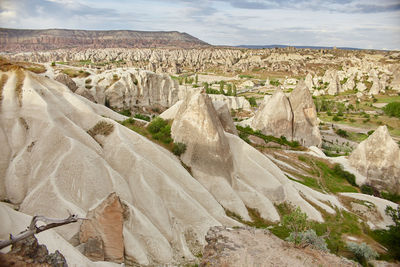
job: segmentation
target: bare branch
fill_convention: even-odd
[[[35,216],[33,217],[29,226],[28,229],[15,236],[14,236],[10,234],[10,239],[6,240],[0,240],[0,249],[4,248],[28,237],[52,228],[76,222],[79,220],[86,219],[84,218],[80,218],[79,219],[77,215],[71,215],[65,219],[57,219],[47,218],[43,216]],[[40,221],[41,222],[47,223],[46,224],[38,227],[36,224]]]

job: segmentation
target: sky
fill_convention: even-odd
[[[0,27],[31,29],[64,28],[68,29],[109,30],[176,31],[185,32],[213,45],[269,45],[273,44],[294,45],[352,47],[371,49],[381,49],[400,50],[400,0],[244,0],[110,0],[0,0]]]

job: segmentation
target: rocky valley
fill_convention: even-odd
[[[395,51],[285,48],[251,49],[211,46],[191,36],[174,32],[155,33],[112,31],[45,30],[39,31],[1,29],[0,93],[0,239],[7,240],[27,229],[33,216],[62,219],[74,214],[78,221],[35,234],[36,238],[1,249],[3,261],[40,264],[78,266],[241,266],[396,266],[399,260],[395,237],[400,209],[400,53]]]

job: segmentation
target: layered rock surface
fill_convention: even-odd
[[[3,146],[0,153],[0,197],[19,205],[21,212],[33,215],[39,214],[50,218],[65,218],[69,212],[85,217],[87,212],[114,191],[126,207],[123,223],[123,236],[126,258],[137,263],[145,265],[153,263],[162,264],[194,259],[193,253],[197,253],[205,243],[204,236],[210,226],[225,224],[234,225],[234,221],[226,217],[223,209],[210,193],[183,168],[180,162],[169,152],[136,133],[117,123],[112,119],[123,120],[125,117],[72,93],[68,88],[53,80],[21,70],[0,73],[9,76],[3,88],[0,117],[0,142]],[[55,229],[68,241],[79,232],[79,224],[72,224]]]
[[[349,163],[354,167],[362,174],[366,177],[366,183],[383,190],[395,193],[400,193],[400,151],[399,147],[391,137],[386,126],[381,126],[376,129],[374,133],[365,140],[361,142],[349,157]]]
[[[236,228],[236,229],[221,227],[213,227],[208,232],[206,237],[207,243],[201,264],[202,267],[211,266],[215,267],[220,266],[239,267],[243,266],[250,267],[265,266],[263,267],[282,266],[316,266],[349,266],[347,267],[360,266],[356,263],[332,254],[309,248],[296,248],[292,245],[278,238],[267,230],[247,228]]]
[[[35,30],[9,29],[4,28],[0,30],[0,42],[4,51],[12,52],[19,51],[35,51],[77,47],[82,48],[89,48],[125,47],[129,48],[138,47],[180,47],[184,48],[209,46],[208,44],[186,33],[174,32],[151,32],[123,30],[99,31],[75,30],[57,29]]]
[[[300,207],[314,220],[322,220],[321,214],[300,196],[299,190],[303,190],[293,184],[268,158],[236,136],[225,132],[209,96],[198,92],[194,92],[186,97],[175,116],[171,131],[175,142],[184,142],[187,146],[187,150],[181,157],[182,161],[191,168],[194,177],[206,188],[210,191],[223,207],[237,214],[246,220],[250,220],[246,207],[257,209],[263,218],[272,221],[278,221],[280,218],[273,204],[288,201]],[[327,198],[333,205],[342,206],[330,196],[315,193],[310,189],[309,194],[313,195],[314,203],[332,213],[336,212],[319,201]]]

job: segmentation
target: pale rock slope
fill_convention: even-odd
[[[315,146],[320,147],[322,143],[322,138],[319,131],[316,110],[311,94],[304,81],[299,81],[296,87],[288,97],[278,88],[272,96],[273,97],[265,98],[251,121],[250,126],[255,129],[260,130],[263,134],[278,137],[284,136],[289,140],[295,140],[304,146]]]
[[[19,205],[20,212],[31,215],[42,215],[53,218],[65,218],[70,212],[85,218],[89,210],[97,207],[113,191],[119,197],[124,207],[123,234],[125,258],[142,265],[176,263],[193,259],[205,243],[204,237],[209,227],[217,225],[235,225],[235,222],[226,216],[223,209],[210,192],[191,176],[174,155],[138,134],[112,120],[123,120],[125,117],[71,92],[67,87],[56,81],[21,70],[3,73],[9,78],[2,89],[2,100],[0,108],[0,142],[2,146],[0,153],[0,198]],[[79,224],[71,224],[55,229],[65,240],[74,240],[79,231]],[[21,229],[10,227],[7,231],[15,233]],[[3,219],[0,228],[4,228]]]
[[[62,237],[52,229],[51,229],[36,235],[39,244],[45,244],[49,252],[52,253],[57,250],[62,253],[70,267],[90,267],[95,266],[114,267],[119,266],[119,264],[108,262],[93,262],[89,260],[84,256],[75,248]],[[4,240],[9,238],[9,233],[18,233],[26,229],[26,227],[30,224],[32,217],[23,213],[14,210],[6,204],[0,202],[0,239]],[[4,253],[10,249],[10,246],[2,250]]]
[[[361,142],[349,157],[349,163],[367,178],[366,179],[365,183],[369,184],[375,187],[395,193],[400,193],[400,151],[399,147],[391,137],[386,126],[381,126],[376,129],[374,133],[365,140]]]
[[[194,177],[205,187],[210,191],[223,207],[239,215],[246,220],[250,220],[246,207],[257,209],[262,217],[271,221],[276,221],[280,219],[274,205],[286,201],[302,208],[313,220],[322,221],[322,216],[315,208],[302,198],[300,192],[304,189],[297,189],[281,170],[264,155],[252,147],[235,135],[225,132],[209,96],[203,93],[196,92],[187,96],[180,106],[172,125],[171,132],[175,142],[184,142],[187,146],[187,150],[181,157],[182,161],[191,168]],[[332,209],[320,201],[329,201],[334,206],[342,207],[334,196],[332,201],[331,196],[320,194],[312,194],[314,204],[330,212],[336,212]]]

